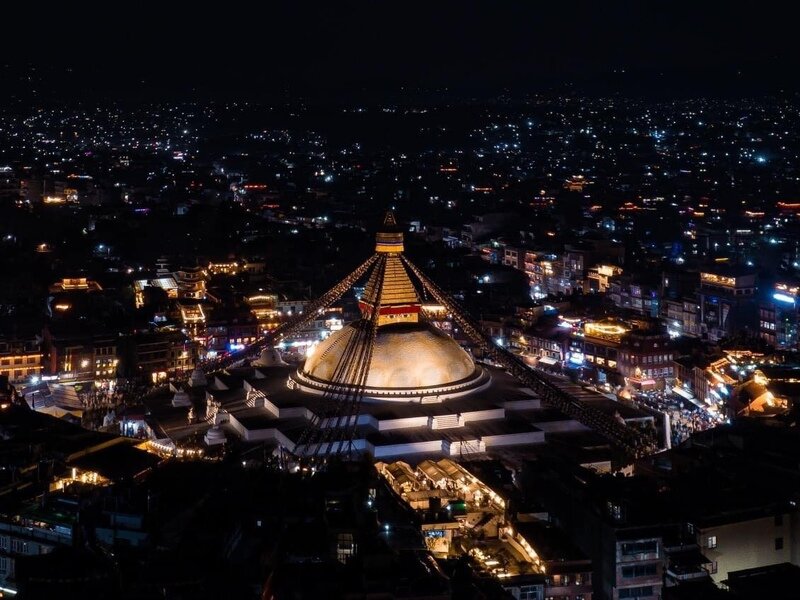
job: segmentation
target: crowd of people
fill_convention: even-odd
[[[720,425],[721,417],[712,413],[707,410],[680,398],[661,392],[638,393],[634,398],[636,402],[663,413],[669,416],[671,431],[671,442],[673,446],[680,444],[696,432],[705,430]]]
[[[697,431],[702,431],[717,426],[721,421],[706,410],[697,408],[691,410],[681,407],[666,411],[670,418],[672,437],[672,444],[676,445],[681,443]]]
[[[143,385],[139,385],[126,382],[121,382],[116,385],[105,384],[101,386],[95,386],[87,387],[78,391],[78,397],[83,407],[82,426],[94,430],[107,428],[117,423],[117,416],[123,412],[126,406],[141,395],[147,388]]]

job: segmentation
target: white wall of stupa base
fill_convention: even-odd
[[[353,427],[352,449],[357,452],[365,452],[377,459],[437,455],[456,457],[480,455],[495,449],[504,451],[518,447],[545,444],[549,436],[587,432],[585,426],[551,409],[543,408],[539,399],[532,391],[513,383],[503,372],[492,370],[492,387],[466,397],[433,404],[422,404],[418,402],[362,403],[359,414],[351,417],[346,427]],[[173,393],[166,394],[160,404],[150,406],[155,426],[151,429],[161,437],[167,436],[180,446],[182,435],[201,433],[216,423],[230,439],[237,437],[246,443],[270,443],[297,454],[326,454],[340,448],[326,444],[321,448],[298,446],[305,430],[316,421],[323,429],[337,427],[337,419],[317,419],[325,411],[326,399],[317,395],[289,389],[286,380],[292,368],[286,365],[230,373],[210,379],[213,383],[202,389],[192,388],[195,415],[205,415],[207,404],[218,407],[215,417],[189,426],[186,416],[187,408],[172,407]],[[345,426],[343,417],[338,423],[339,427]]]

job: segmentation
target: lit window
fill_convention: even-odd
[[[707,541],[707,546],[709,549],[713,549],[717,547],[717,536],[708,536]]]

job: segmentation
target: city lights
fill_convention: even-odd
[[[323,11],[270,4],[266,18],[223,4],[208,12],[170,5],[134,18],[33,6],[28,17],[7,11],[0,112],[0,597],[311,597],[717,598],[800,597],[798,415],[800,411],[800,105],[795,23],[788,12],[753,4],[747,11],[641,3],[633,10],[565,3],[426,7],[423,15],[382,4]]]

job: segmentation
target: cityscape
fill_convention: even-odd
[[[216,14],[165,9],[156,23],[143,11],[102,26],[59,11],[41,17],[39,35],[55,40],[69,28],[73,42],[26,47],[26,33],[12,31],[0,70],[0,423],[0,598],[253,599],[747,600],[800,597],[800,99],[789,22],[769,10],[612,2],[597,6],[570,1],[559,7],[493,6],[280,6],[256,17],[222,6]]]

